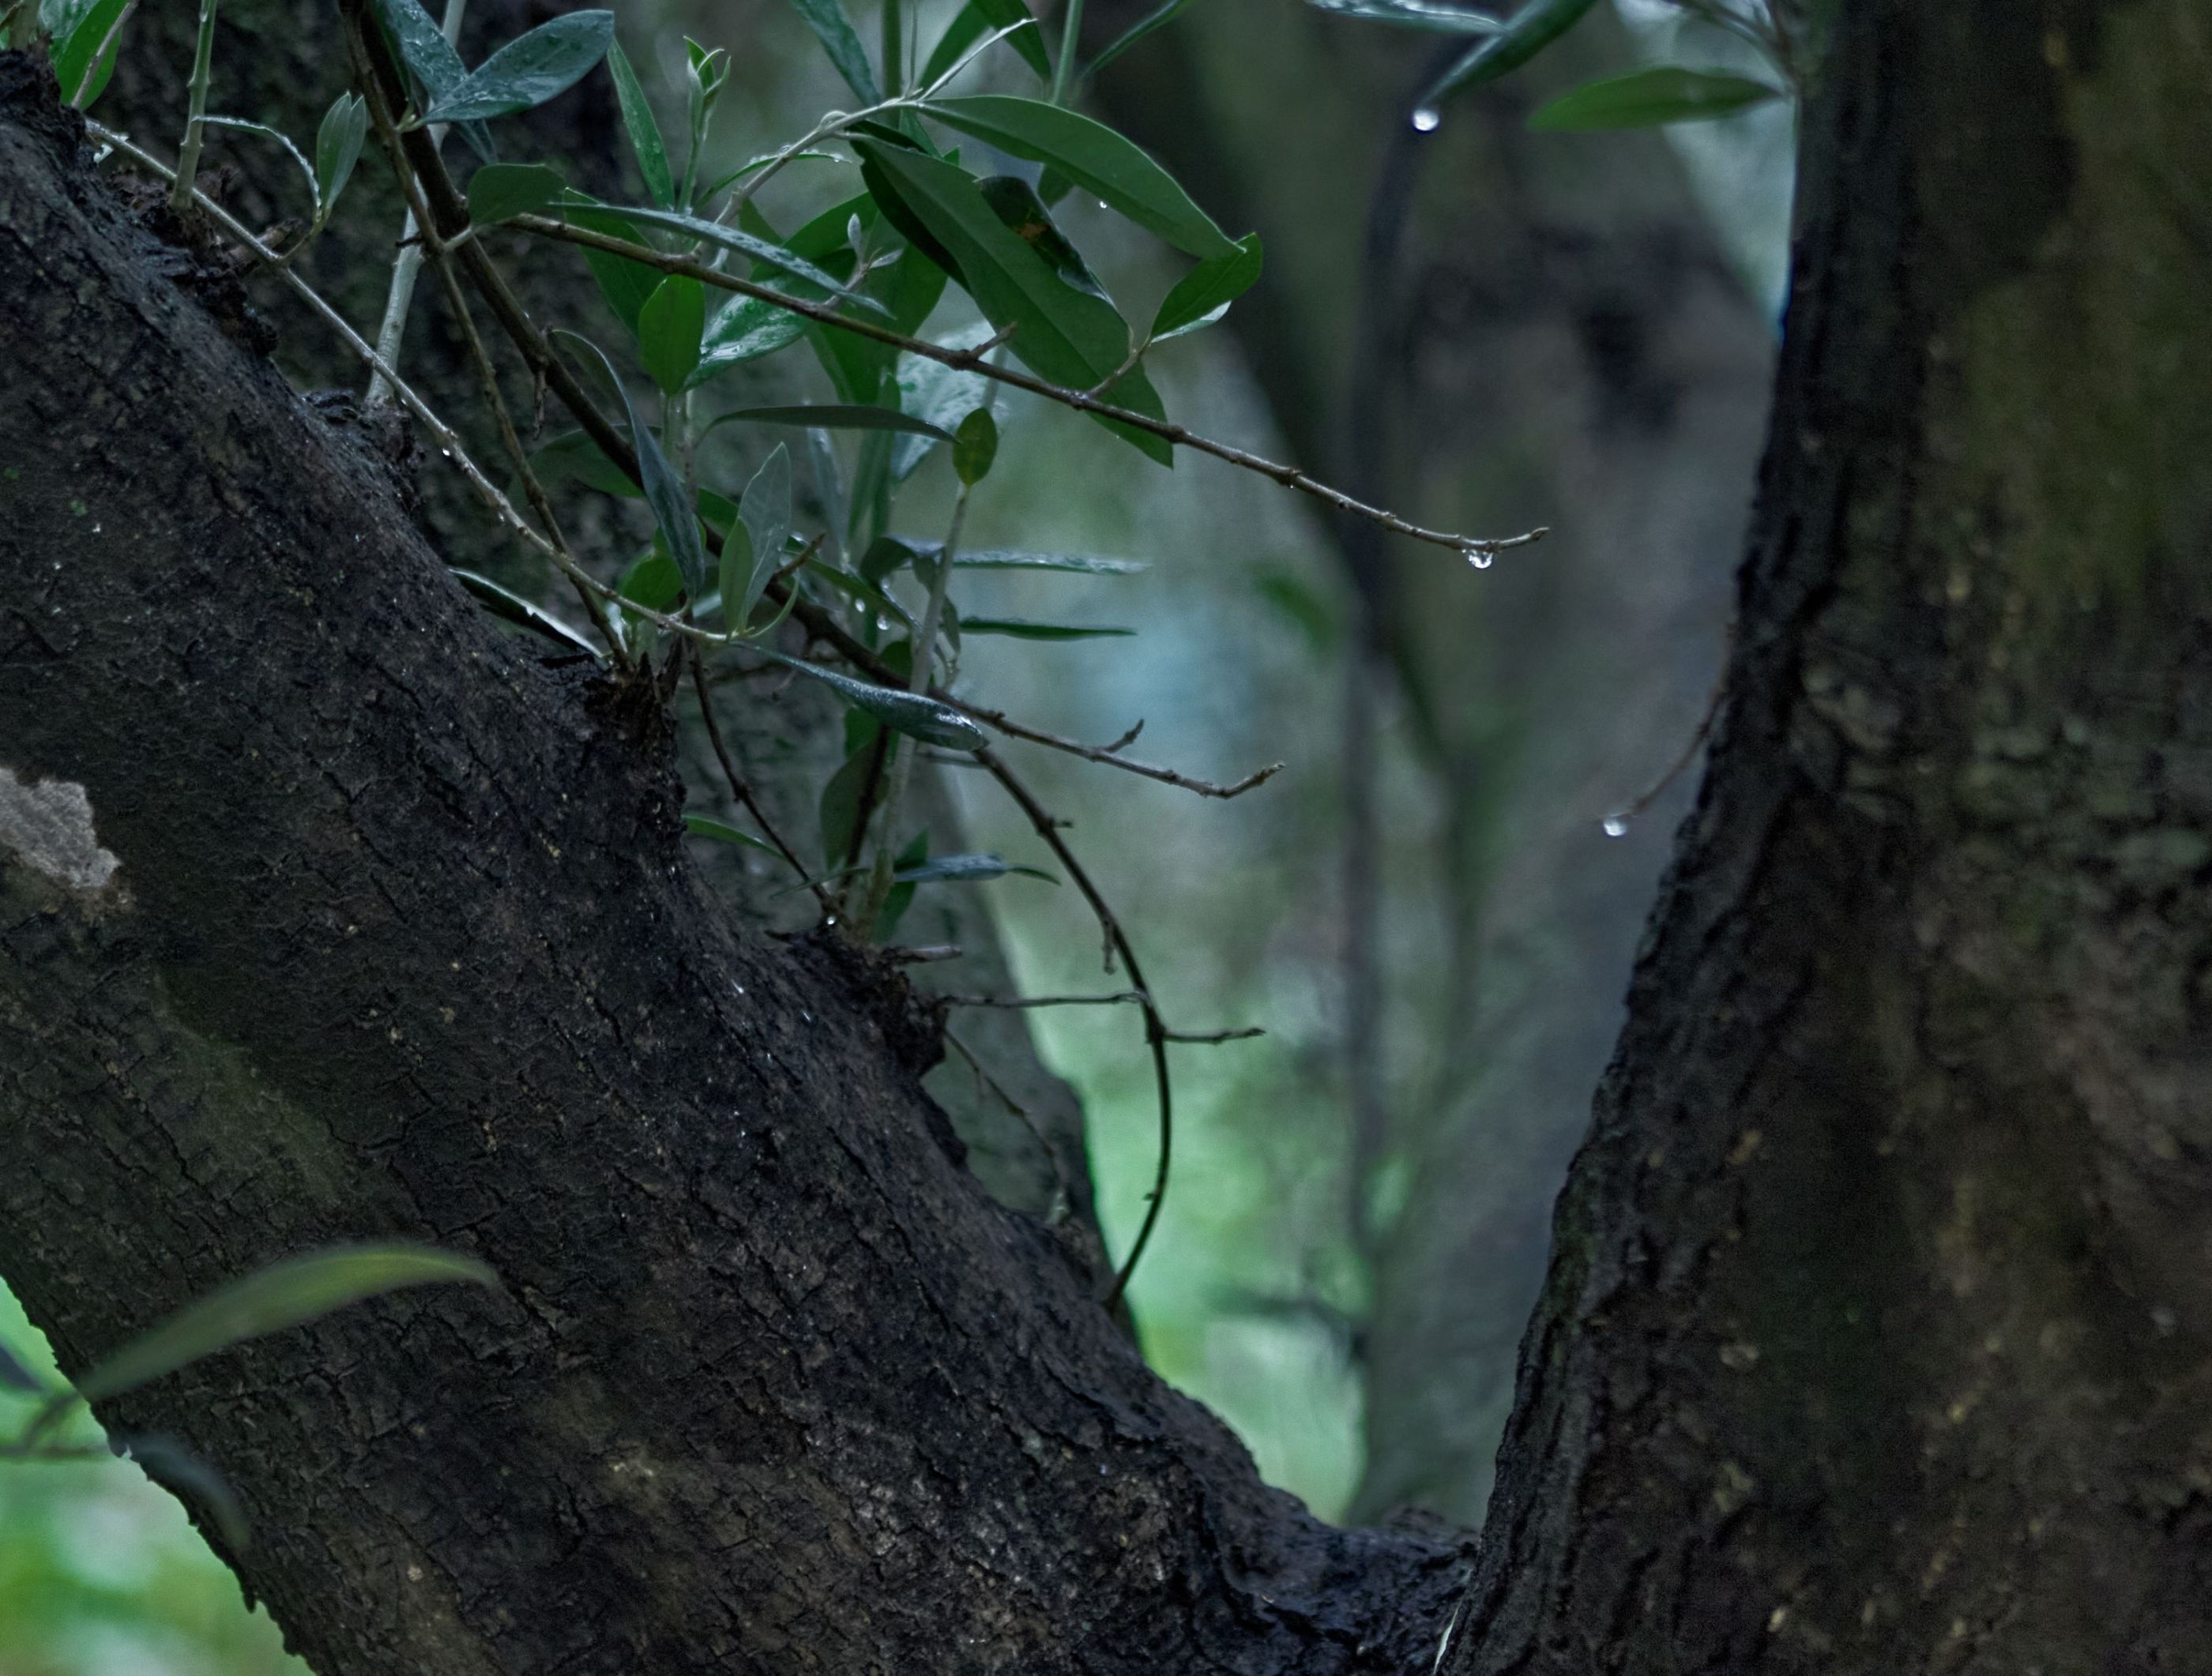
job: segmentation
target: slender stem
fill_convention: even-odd
[[[1060,48],[1054,67],[1054,75],[1049,94],[1050,102],[1055,106],[1065,104],[1079,46],[1079,38],[1084,12],[1084,0],[1066,0]]]
[[[378,351],[386,361],[397,364],[416,283],[423,257],[420,223],[411,200],[404,223],[377,342]],[[448,43],[457,45],[468,0],[447,0],[441,30]],[[388,384],[380,376],[372,379],[362,405],[371,414],[389,404],[392,396]],[[432,146],[441,145],[447,129],[441,124],[428,131]]]
[[[194,63],[189,88],[188,120],[170,197],[171,210],[181,215],[193,199],[196,177],[203,144],[208,90],[211,76],[211,59],[218,0],[201,0]]]
[[[808,871],[791,846],[787,843],[759,805],[747,780],[739,772],[723,739],[700,659],[693,659],[691,674],[707,738],[735,800],[747,811],[786,861],[805,881]],[[826,916],[834,912],[834,903],[820,882],[808,882]]]

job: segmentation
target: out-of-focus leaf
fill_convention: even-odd
[[[870,780],[881,770],[872,737],[850,749],[845,761],[826,783],[817,801],[817,816],[825,866],[841,868],[854,853],[861,803]]]
[[[838,279],[788,249],[747,232],[703,217],[638,206],[613,207],[611,214],[632,222],[674,232],[742,254],[758,264],[792,275],[837,296],[881,313],[887,312],[872,299],[846,288]],[[568,202],[573,203],[580,195],[571,194]]]
[[[1172,177],[1130,141],[1107,126],[1070,109],[1038,100],[1003,94],[982,94],[934,100],[924,107],[931,117],[1019,157],[1050,166],[1127,217],[1202,260],[1231,255],[1237,247],[1193,201]]]
[[[136,5],[136,0],[97,0],[83,14],[64,44],[57,34],[54,47],[56,77],[67,103],[80,110],[88,109],[97,99],[112,76],[124,27]]]
[[[686,586],[695,598],[704,593],[709,580],[706,556],[694,503],[653,434],[637,412],[619,375],[603,351],[577,333],[562,333],[585,347],[598,359],[623,402],[639,464],[642,489],[672,555],[685,579]]]
[[[629,498],[638,498],[642,491],[605,454],[581,428],[563,432],[536,450],[531,457],[532,465],[542,484],[549,487],[561,482],[575,481],[594,489]]]
[[[1503,32],[1504,21],[1494,15],[1434,0],[1307,0],[1315,9],[1333,14],[1434,33],[1491,36]]]
[[[684,274],[666,276],[641,308],[638,326],[641,357],[646,371],[665,394],[673,396],[684,390],[702,357],[702,340],[705,321],[705,288],[702,282]]]
[[[982,882],[1013,874],[1035,877],[1055,884],[1060,882],[1049,873],[1036,867],[1008,863],[997,855],[986,853],[946,854],[896,870],[893,876],[895,882],[916,884],[940,882]]]
[[[736,846],[753,848],[774,856],[780,853],[770,844],[727,823],[708,817],[688,815],[684,817],[687,830],[692,835]]]
[[[775,353],[804,336],[807,324],[802,317],[757,298],[741,296],[721,308],[709,322],[703,336],[700,361],[690,380],[693,388],[703,384],[719,372],[743,361]]]
[[[912,434],[945,442],[954,439],[943,428],[896,410],[841,403],[741,408],[717,416],[706,428],[710,431],[726,422],[750,422],[805,428],[876,430]]]
[[[468,181],[467,201],[471,223],[480,227],[495,225],[520,215],[542,213],[556,207],[567,188],[558,171],[542,164],[489,163],[480,167]]]
[[[765,459],[744,491],[738,504],[738,517],[750,538],[752,571],[738,593],[732,597],[725,573],[725,612],[731,628],[740,629],[749,622],[751,613],[781,559],[793,520],[793,472],[788,448],[780,442]]]
[[[317,190],[319,222],[328,218],[349,180],[363,148],[368,124],[365,100],[357,94],[343,94],[331,106],[319,128],[313,173]]]
[[[31,1394],[43,1394],[49,1388],[7,1345],[0,1342],[0,1385]]]
[[[608,60],[624,126],[647,191],[657,204],[665,209],[675,207],[675,185],[663,137],[646,94],[618,40],[610,45]]]
[[[963,634],[993,635],[1040,641],[1065,641],[1110,637],[1133,636],[1134,629],[1119,627],[1054,624],[1012,617],[985,617],[962,616],[959,624]]]
[[[1240,240],[1232,254],[1203,262],[1187,274],[1172,288],[1158,311],[1149,339],[1156,343],[1199,329],[1222,318],[1234,301],[1251,288],[1260,276],[1264,255],[1259,234],[1255,233]]]
[[[80,1396],[92,1403],[125,1392],[229,1346],[319,1318],[345,1305],[404,1287],[463,1280],[497,1290],[498,1280],[489,1266],[473,1258],[418,1245],[392,1243],[340,1248],[281,1260],[225,1285],[117,1351],[76,1382]]]
[[[1785,97],[1783,90],[1767,83],[1725,71],[1662,65],[1585,84],[1543,105],[1529,117],[1530,130],[1549,131],[1622,129],[1723,118]]]
[[[109,1437],[111,1450],[129,1455],[154,1481],[177,1496],[198,1502],[211,1518],[222,1538],[234,1552],[244,1552],[251,1544],[250,1527],[236,1495],[223,1476],[196,1453],[174,1438],[157,1434],[124,1434]]]
[[[586,9],[567,13],[549,21],[498,50],[461,82],[440,95],[422,118],[430,123],[481,121],[533,109],[567,91],[598,64],[613,42],[614,15],[611,10]]]
[[[1041,81],[1050,82],[1052,69],[1042,31],[1024,0],[970,0],[948,27],[932,52],[920,78],[923,88],[933,84],[959,61],[969,47],[993,29],[1013,29],[1006,38],[1006,44],[1014,49]]]
[[[902,411],[946,432],[968,413],[992,403],[991,381],[980,373],[962,370],[927,357],[904,353],[898,357],[895,374]],[[925,437],[902,438],[893,445],[890,468],[895,481],[902,482],[924,459],[934,444]],[[942,340],[943,348],[969,350],[989,340],[991,327],[980,324]]]
[[[1484,84],[1521,67],[1574,26],[1595,5],[1595,0],[1530,0],[1498,31],[1457,59],[1422,96],[1414,119],[1417,126],[1434,126],[1437,107],[1446,96],[1462,87]]]
[[[1133,574],[1149,568],[1141,562],[1079,555],[999,549],[959,551],[954,561],[954,568],[1036,569],[1090,574]],[[940,543],[888,535],[881,540],[892,543],[900,554],[933,562],[943,549]]]
[[[878,104],[882,96],[857,33],[837,0],[791,0],[796,10],[817,37],[827,56],[849,88],[865,106]]]
[[[582,253],[605,301],[624,324],[635,332],[643,305],[664,277],[660,270],[629,258],[586,247]],[[635,244],[646,244],[637,228],[620,215],[594,205],[580,194],[567,191],[558,202],[558,213],[568,221],[594,232]]]
[[[600,648],[530,601],[477,573],[455,568],[451,574],[469,593],[500,617],[529,629],[571,650],[580,651],[598,659],[601,655]]]
[[[999,431],[988,406],[975,408],[961,421],[953,440],[952,462],[956,474],[964,488],[972,488],[986,477],[994,462],[999,445]]]
[[[1174,20],[1193,0],[1165,0],[1164,3],[1132,25],[1093,58],[1082,72],[1086,78],[1096,74],[1146,37]]]
[[[981,727],[951,707],[921,695],[876,685],[762,647],[761,654],[781,665],[808,675],[831,687],[849,704],[863,710],[884,725],[929,744],[966,751],[981,750],[988,741]]]

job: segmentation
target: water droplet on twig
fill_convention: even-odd
[[[1434,132],[1440,124],[1440,113],[1435,107],[1425,106],[1417,109],[1412,115],[1411,124],[1416,131],[1425,133]]]
[[[1607,816],[1601,823],[1602,831],[1608,838],[1619,838],[1624,836],[1629,829],[1630,821],[1625,814],[1616,813]]]

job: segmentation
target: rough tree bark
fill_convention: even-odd
[[[1605,1671],[2137,1673],[2212,1670],[2212,920],[2203,886],[2212,855],[2212,6],[2201,0],[1930,6],[1877,0],[1844,7],[1807,118],[1793,295],[1722,733],[1639,965],[1625,1033],[1558,1214],[1554,1266],[1525,1354],[1457,1676]]]
[[[402,1234],[480,1252],[507,1282],[503,1300],[424,1293],[246,1349],[112,1406],[105,1420],[185,1435],[232,1479],[261,1536],[240,1572],[327,1676],[361,1672],[1395,1670],[1432,1640],[1462,1566],[1449,1540],[1331,1531],[1261,1484],[1226,1430],[1148,1375],[1054,1236],[985,1197],[918,1080],[937,1039],[901,981],[831,941],[784,948],[743,937],[685,856],[664,726],[635,696],[539,664],[466,604],[348,428],[318,415],[222,330],[236,300],[132,223],[91,175],[42,68],[0,58],[1,457],[11,476],[0,565],[0,1096],[14,1167],[0,1186],[0,1265],[70,1369],[190,1297],[278,1254],[358,1236]]]

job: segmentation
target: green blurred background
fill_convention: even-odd
[[[1425,523],[1491,532],[1551,523],[1552,538],[1480,575],[1436,549],[1369,551],[1304,502],[1252,476],[1190,457],[1166,473],[1072,415],[1017,397],[1000,410],[1006,441],[967,540],[1146,560],[1135,577],[994,576],[969,588],[968,612],[1131,626],[1136,638],[1055,645],[971,640],[961,673],[968,691],[1048,729],[1103,742],[1145,720],[1137,755],[1224,781],[1278,759],[1289,766],[1261,790],[1224,804],[1036,750],[1020,761],[1109,890],[1179,1028],[1265,1027],[1263,1039],[1177,1050],[1178,1149],[1165,1218],[1130,1295],[1147,1357],[1237,1426],[1266,1474],[1328,1517],[1371,1519],[1407,1503],[1478,1518],[1556,1187],[1608,1047],[1630,955],[1687,781],[1614,841],[1598,825],[1651,783],[1693,734],[1723,644],[1727,590],[1761,422],[1787,217],[1787,109],[1676,136],[1528,137],[1522,119],[1542,94],[1653,55],[1735,62],[1656,0],[1596,17],[1528,77],[1458,107],[1411,167],[1401,131],[1431,44],[1280,0],[1202,0],[1088,90],[1089,103],[1164,158],[1232,233],[1262,230],[1270,270],[1231,324],[1163,349],[1149,362],[1173,415],[1196,429],[1350,478]],[[0,1466],[0,1676],[250,1676],[291,1663],[171,1497],[121,1463]],[[738,49],[716,145],[733,163],[793,134],[842,93],[788,9],[770,0],[624,6],[622,36],[658,93],[680,67],[681,32]],[[1149,1064],[1133,1010],[1084,1008],[1028,1014],[1036,1054],[1079,1095],[1108,1247],[1123,1251],[1141,1215],[1157,1143]],[[1030,994],[1109,990],[1096,930],[1073,891],[1013,877],[987,893],[1017,987]],[[1178,270],[1119,222],[1073,204],[1065,225],[1130,315],[1145,316]],[[1048,863],[1027,824],[975,775],[946,773],[969,847]],[[130,39],[114,98],[152,139],[151,90],[173,87],[182,33],[173,18]],[[933,460],[905,498],[902,526],[935,534],[951,487]],[[797,168],[770,200],[787,225],[831,190]],[[1390,261],[1362,264],[1393,191],[1407,204]],[[0,1338],[34,1361],[45,1343],[0,1291]],[[1034,91],[1009,58],[973,84]],[[936,1074],[949,1105],[973,1073],[956,1059]],[[1138,14],[1092,0],[1099,39]],[[265,44],[251,28],[221,40],[218,58]],[[24,1406],[0,1388],[0,1425]]]

